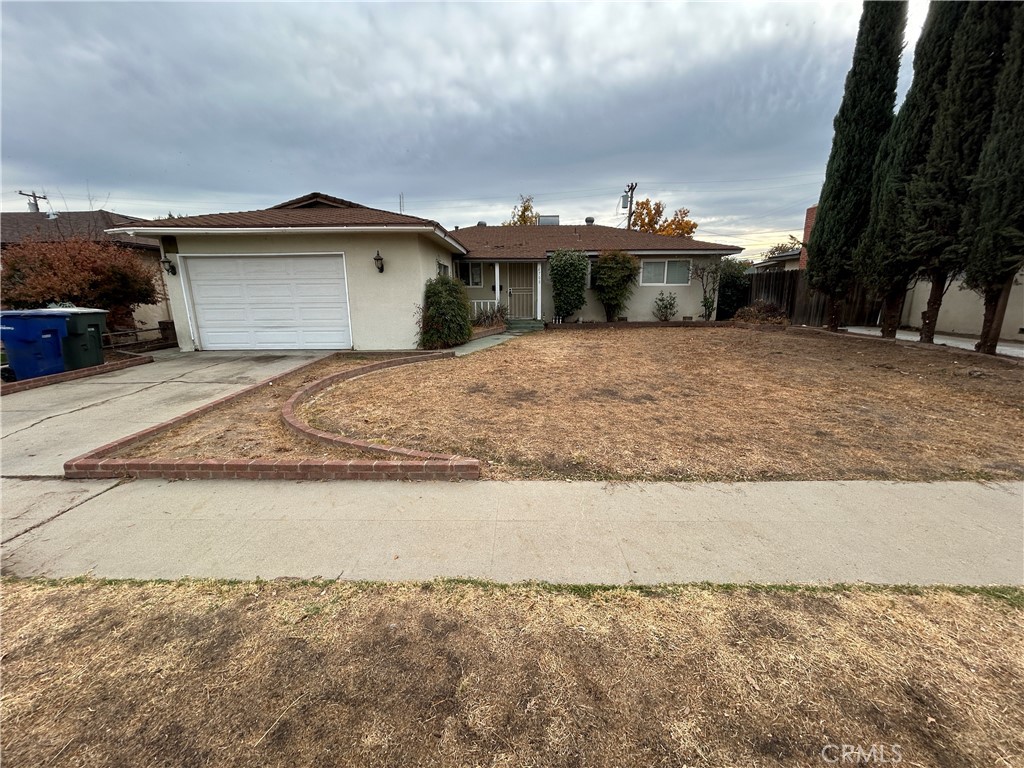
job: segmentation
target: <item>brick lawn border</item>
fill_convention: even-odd
[[[154,362],[154,357],[147,355],[139,357],[111,362],[70,371],[13,382],[5,382],[0,385],[0,396],[33,389],[54,384],[86,378]]]
[[[474,330],[470,340],[471,341],[506,332],[508,327],[505,325],[499,325],[497,326],[485,327]]]
[[[69,479],[125,478],[187,480],[196,479],[313,480],[435,480],[478,479],[480,471],[480,461],[476,459],[421,452],[351,440],[345,444],[404,457],[399,460],[357,459],[343,460],[293,459],[122,459],[106,458],[114,453],[195,419],[218,407],[258,390],[286,375],[290,375],[322,362],[315,360],[245,388],[162,423],[107,444],[63,464],[65,477]],[[336,382],[387,368],[452,357],[455,353],[446,351],[385,360],[329,376],[299,391],[308,392],[319,385],[318,391]],[[300,428],[300,434],[314,437]],[[297,399],[294,394],[285,406]]]

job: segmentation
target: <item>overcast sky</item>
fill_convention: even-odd
[[[406,213],[437,220],[447,228],[506,219],[520,194],[533,194],[540,213],[560,214],[562,223],[580,223],[590,214],[601,224],[624,225],[617,204],[626,182],[638,181],[637,196],[663,200],[669,209],[687,207],[699,225],[696,238],[744,246],[750,255],[801,231],[804,209],[817,200],[857,30],[860,3],[458,3],[93,3],[3,2],[2,12],[2,210],[28,210],[17,190],[45,192],[54,210],[101,208],[146,217],[258,209],[314,190],[397,212],[401,193]],[[916,1],[911,5],[899,98],[908,87],[913,48],[928,6]]]

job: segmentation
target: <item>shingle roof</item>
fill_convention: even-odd
[[[146,222],[139,228],[288,228],[299,227],[422,226],[441,227],[436,222],[413,216],[376,209],[318,193],[311,194],[264,209],[252,211],[200,215]]]
[[[106,229],[127,225],[133,225],[147,220],[102,210],[61,212],[53,218],[42,212],[5,212],[0,215],[0,240],[5,245],[16,244],[26,240],[51,242],[75,238],[84,238],[89,240],[114,242],[136,247],[157,248],[157,244],[153,239],[136,237],[123,234],[106,234]]]
[[[609,250],[644,251],[715,252],[723,255],[739,253],[743,248],[680,237],[673,237],[597,225],[477,226],[458,229],[450,234],[469,250],[466,258],[488,260],[544,259],[553,250],[568,249],[596,252]]]

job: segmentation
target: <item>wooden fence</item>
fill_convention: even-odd
[[[750,301],[763,300],[776,304],[786,311],[793,325],[821,326],[826,324],[826,298],[809,287],[805,270],[773,270],[754,274],[751,280]],[[881,302],[873,297],[870,291],[858,283],[853,286],[843,306],[842,325],[874,325],[878,323]]]

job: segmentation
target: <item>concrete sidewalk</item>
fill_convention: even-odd
[[[934,340],[935,345],[942,345],[974,351],[977,339],[935,333]],[[1017,342],[1001,342],[997,343],[996,354],[1018,358],[1024,358],[1024,344]],[[881,337],[881,331],[879,327],[851,326],[846,329],[851,333],[868,336]],[[897,330],[897,340],[918,342],[920,335],[918,331],[902,330]]]
[[[3,572],[21,576],[75,576],[152,578],[209,577],[240,579],[290,577],[390,580],[473,577],[504,581],[537,580],[580,583],[743,582],[833,582],[999,584],[1024,584],[1024,486],[1020,483],[783,482],[726,484],[499,482],[439,483],[190,481],[87,481],[5,480]],[[19,515],[7,514],[8,498]]]

